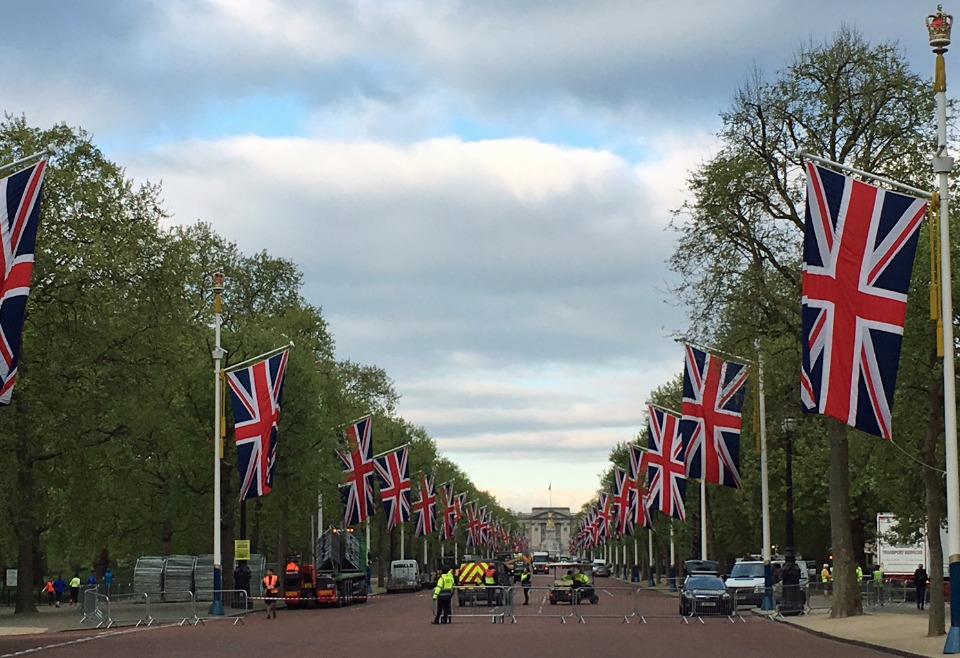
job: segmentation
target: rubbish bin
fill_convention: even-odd
[[[788,552],[782,570],[782,592],[780,604],[780,613],[785,616],[796,616],[803,612],[805,601],[805,594],[800,587],[800,569],[796,563],[794,555]]]
[[[246,562],[241,562],[235,567],[234,574],[234,583],[235,589],[244,591],[247,596],[243,596],[238,593],[234,593],[232,597],[231,608],[237,609],[238,608],[252,607],[249,597],[250,593],[251,576],[251,572]]]

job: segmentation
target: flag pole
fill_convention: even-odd
[[[955,370],[954,365],[956,351],[954,343],[953,324],[950,240],[949,233],[949,175],[953,165],[953,158],[947,155],[946,140],[947,135],[946,116],[946,81],[944,53],[949,45],[953,16],[943,13],[939,4],[937,14],[928,16],[926,22],[929,34],[929,42],[936,56],[934,90],[936,96],[938,145],[937,151],[932,159],[933,171],[938,175],[940,210],[941,316],[944,320],[943,331],[944,426],[946,471],[946,498],[948,534],[949,574],[951,585],[960,582],[960,481],[958,477],[958,456],[956,410]],[[950,586],[950,627],[946,637],[943,654],[960,654],[960,587]]]
[[[796,151],[796,155],[801,161],[807,160],[819,163],[843,172],[856,174],[860,176],[901,190],[926,199],[930,199],[932,195],[929,191],[922,190],[888,178],[884,177],[818,156],[800,149]]]
[[[294,343],[291,341],[283,346],[275,348],[269,351],[236,364],[230,366],[223,369],[224,374],[236,371],[252,363],[258,362],[269,358],[283,351],[294,347]]]
[[[224,612],[222,600],[222,562],[221,529],[221,480],[220,466],[222,446],[221,426],[222,422],[221,407],[221,363],[227,352],[221,347],[221,296],[224,289],[223,281],[224,277],[223,273],[215,272],[213,277],[215,346],[212,352],[214,367],[214,408],[214,472],[213,531],[214,535],[213,548],[213,598],[207,614],[223,616]]]
[[[56,154],[57,150],[55,146],[51,144],[44,149],[36,153],[26,156],[15,161],[4,165],[0,165],[0,173],[28,163],[36,159],[42,159]]]
[[[409,442],[402,445],[385,451],[375,455],[373,455],[373,459],[382,457],[393,452],[395,452],[404,448],[409,447],[410,443]]]
[[[700,505],[701,539],[701,560],[707,560],[707,555],[706,521],[707,506],[706,503],[706,482],[704,478],[700,478]]]
[[[768,459],[765,415],[765,396],[762,354],[760,350],[760,340],[756,338],[755,343],[757,351],[758,375],[758,388],[759,426],[761,453],[761,479],[763,560],[764,564],[764,592],[761,607],[763,611],[771,611],[775,609],[772,586],[771,545],[770,515],[769,508]]]

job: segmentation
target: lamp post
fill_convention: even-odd
[[[941,275],[940,292],[942,331],[944,394],[944,419],[946,478],[946,499],[948,530],[949,575],[951,584],[960,582],[960,480],[958,472],[958,460],[955,371],[954,362],[956,350],[954,345],[949,224],[949,174],[953,166],[953,158],[947,155],[946,140],[946,82],[944,53],[951,42],[950,36],[953,17],[942,12],[942,5],[938,5],[937,13],[926,18],[930,46],[935,54],[935,74],[933,90],[936,96],[938,147],[932,159],[933,172],[937,174],[939,187],[940,267]],[[950,587],[950,628],[946,638],[943,654],[960,654],[960,587]]]
[[[793,450],[793,435],[797,426],[797,418],[788,417],[783,419],[781,425],[785,438],[785,496],[786,530],[785,546],[788,552],[795,552],[794,527],[793,482],[792,472]]]

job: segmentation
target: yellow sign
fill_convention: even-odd
[[[250,540],[235,540],[235,560],[249,560],[251,555],[250,550]]]

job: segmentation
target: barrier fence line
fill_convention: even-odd
[[[595,582],[589,586],[584,585],[573,589],[572,595],[575,614],[579,619],[579,623],[586,623],[586,618],[617,618],[622,619],[622,623],[630,623],[630,619],[638,616],[638,589],[630,586],[623,587],[609,586],[600,587]]]
[[[251,608],[250,601],[255,598],[259,600],[284,600],[284,597],[250,597],[245,590],[231,589],[233,590],[197,590],[195,594],[198,600],[202,596],[210,595],[212,601],[213,594],[220,593],[224,605],[232,609],[242,610],[234,614],[195,616],[194,624],[204,624],[209,620],[232,620],[232,625],[245,625],[245,620]]]
[[[513,603],[513,609],[510,615],[513,623],[517,623],[517,618],[525,618],[558,619],[565,624],[567,618],[572,618],[575,614],[573,604],[568,608],[560,604],[570,602],[568,601],[562,602],[551,596],[552,588],[548,587],[529,587],[525,588],[514,586],[511,593],[511,599]]]
[[[153,599],[147,598],[147,614],[146,625],[150,626],[155,623],[168,622],[173,622],[180,626],[187,624],[196,625],[199,621],[196,611],[196,601],[194,592],[187,590],[165,590]]]

